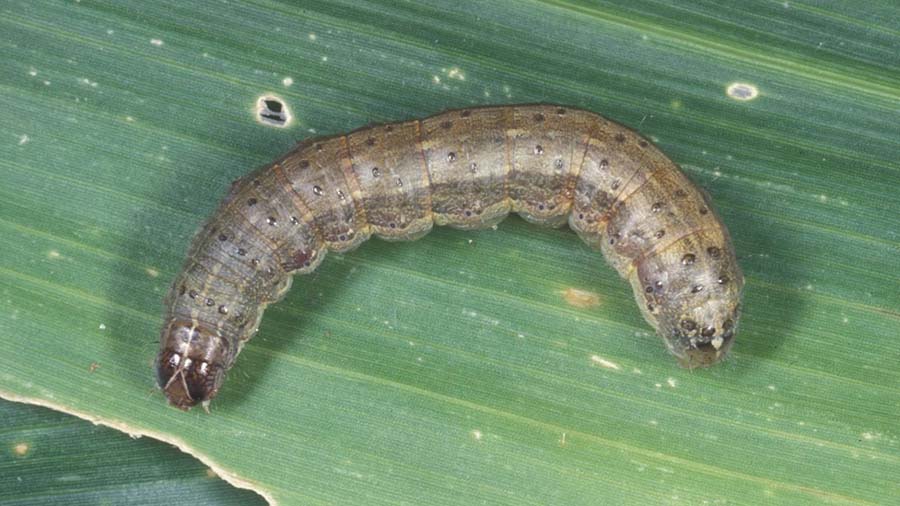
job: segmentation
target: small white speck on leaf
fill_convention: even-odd
[[[150,42],[153,45],[159,47],[165,44],[164,43],[161,39],[151,39]]]
[[[735,100],[742,101],[749,101],[758,97],[759,93],[758,88],[751,84],[738,82],[733,82],[727,86],[726,91],[727,96]]]

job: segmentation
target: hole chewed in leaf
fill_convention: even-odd
[[[285,102],[281,99],[277,97],[269,95],[258,97],[257,104],[257,117],[260,122],[266,125],[282,128],[287,126],[291,120],[291,115]]]

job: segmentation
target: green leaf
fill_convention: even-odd
[[[873,2],[578,2],[274,2],[7,2],[0,7],[0,291],[0,396],[49,406],[130,432],[176,443],[230,480],[283,504],[617,504],[702,503],[881,504],[899,497],[900,331],[900,161],[900,60],[896,5]],[[731,360],[707,371],[680,370],[641,318],[628,287],[568,230],[541,230],[512,217],[495,230],[470,233],[440,228],[414,244],[390,244],[374,240],[349,255],[334,255],[268,312],[258,335],[246,348],[209,414],[169,409],[154,383],[152,368],[165,291],[180,265],[192,234],[235,178],[287,151],[297,139],[469,105],[537,101],[569,104],[600,112],[649,136],[710,193],[731,232],[747,278],[742,324]],[[295,117],[287,129],[278,129],[256,122],[256,100],[271,93],[283,99]],[[575,307],[563,296],[571,289],[597,293],[597,306]],[[726,92],[734,82],[759,92],[753,100],[736,100]],[[80,450],[60,452],[60,468],[80,465]],[[160,466],[161,447],[141,454],[142,466]]]
[[[0,417],[4,422],[0,435],[5,447],[0,462],[0,504],[8,506],[79,504],[125,504],[132,505],[186,504],[237,505],[266,504],[261,498],[246,490],[236,491],[196,460],[172,447],[146,438],[131,440],[128,436],[108,428],[94,426],[84,421],[40,407],[0,401]]]

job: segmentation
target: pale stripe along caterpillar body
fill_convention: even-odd
[[[413,240],[426,234],[434,224],[469,229],[491,227],[512,211],[535,223],[556,226],[568,223],[587,244],[602,251],[607,261],[631,284],[642,313],[684,367],[708,366],[720,360],[731,347],[738,319],[743,278],[727,231],[705,195],[666,156],[636,132],[591,112],[551,104],[470,108],[446,112],[423,119],[366,127],[350,133],[305,141],[277,160],[234,182],[219,208],[195,237],[186,261],[169,293],[157,364],[158,381],[172,404],[185,409],[214,397],[244,344],[254,335],[265,307],[283,296],[294,274],[314,271],[328,251],[348,252],[373,235],[392,241]]]

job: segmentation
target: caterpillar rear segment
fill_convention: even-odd
[[[731,346],[738,321],[743,280],[728,233],[704,194],[658,149],[630,129],[590,112],[551,104],[471,108],[445,112],[425,119],[371,126],[346,134],[306,141],[279,159],[237,181],[220,206],[196,236],[184,266],[170,289],[157,364],[158,381],[172,404],[184,410],[214,398],[244,344],[253,336],[266,306],[284,296],[293,275],[314,271],[329,251],[348,252],[373,235],[392,241],[414,240],[426,234],[434,224],[473,230],[495,225],[511,211],[536,224],[552,226],[567,224],[589,245],[602,251],[607,261],[631,283],[641,311],[683,367],[706,367],[722,359]]]

